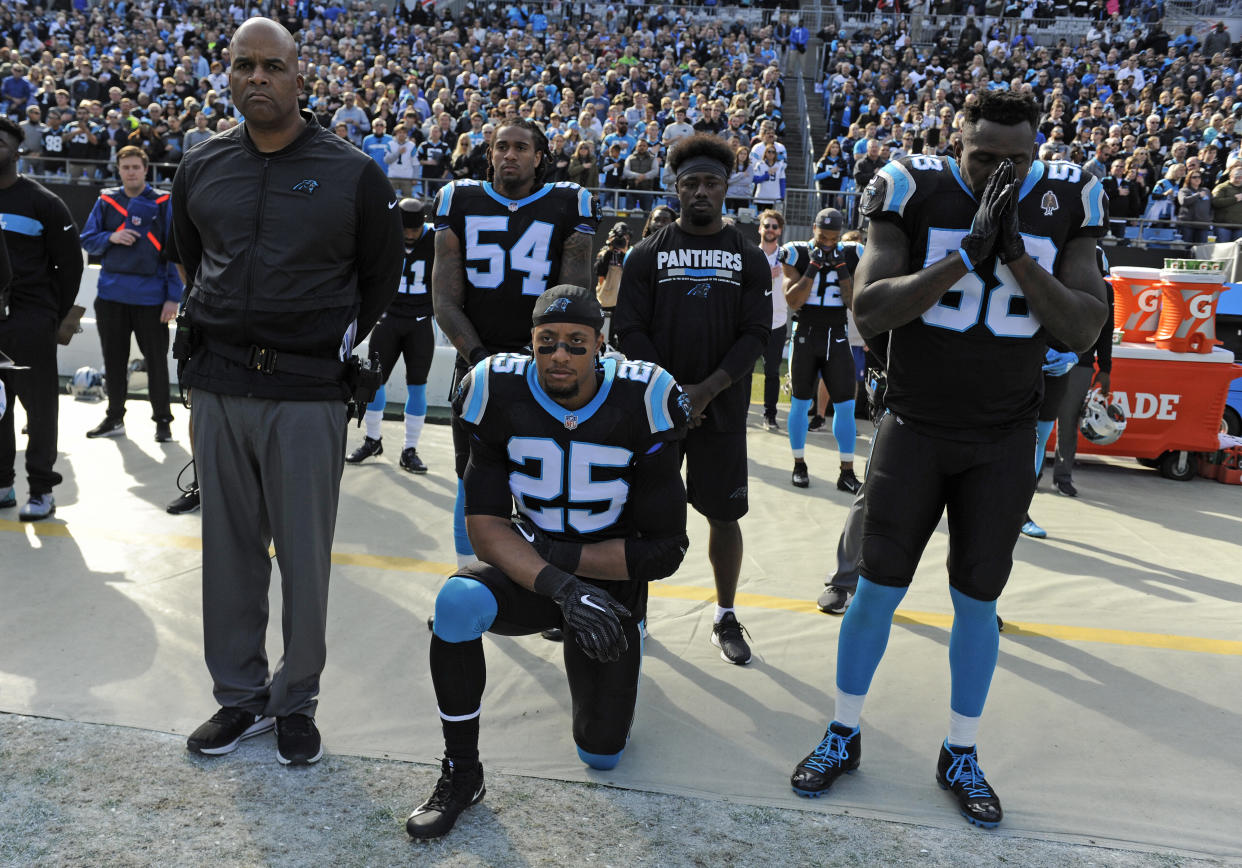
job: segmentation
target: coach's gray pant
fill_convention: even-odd
[[[345,447],[345,407],[342,401],[284,401],[217,394],[197,388],[192,393],[193,446],[202,507],[204,657],[214,682],[214,697],[221,706],[239,706],[258,714],[284,716],[299,712],[313,717],[326,653],[325,631],[331,555]],[[284,654],[274,671],[269,670],[265,647],[271,562],[268,550],[273,541],[282,581],[282,625]]]
[[[1057,425],[1058,429],[1053,476],[1054,483],[1071,482],[1076,452],[1082,407],[1095,373],[1094,367],[1089,365],[1077,365],[1070,370],[1065,394],[1058,411]]]

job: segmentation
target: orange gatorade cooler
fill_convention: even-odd
[[[1155,335],[1158,325],[1161,301],[1161,289],[1157,284],[1161,278],[1161,269],[1143,267],[1115,266],[1110,269],[1109,283],[1113,286],[1115,299],[1114,326],[1123,331],[1121,340],[1127,342],[1142,342]]]
[[[1219,342],[1215,335],[1215,318],[1217,305],[1220,295],[1225,290],[1223,273],[1213,272],[1196,273],[1165,270],[1158,286],[1161,292],[1161,306],[1158,325],[1154,338],[1157,347],[1179,353],[1210,353]]]

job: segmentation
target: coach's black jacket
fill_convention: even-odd
[[[261,154],[242,125],[204,141],[185,154],[173,184],[174,243],[190,284],[188,317],[209,341],[244,347],[255,346],[326,359],[342,359],[369,332],[397,291],[403,260],[402,225],[393,190],[380,166],[354,146],[319,126],[305,111],[307,127],[292,144],[277,152]],[[296,400],[319,400],[346,396],[342,383],[277,370],[267,374],[247,369],[200,346],[182,374],[183,384],[225,394]]]

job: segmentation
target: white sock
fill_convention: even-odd
[[[734,608],[723,608],[717,605],[715,614],[714,623],[719,623],[726,614],[734,613]]]
[[[421,415],[413,415],[408,413],[404,415],[405,431],[405,439],[404,448],[416,448],[424,425],[425,416]]]
[[[800,461],[804,460],[805,449],[793,449],[792,451],[793,457],[796,461]]]
[[[381,425],[383,414],[383,410],[368,410],[365,411],[364,418],[366,437],[373,439],[381,439]]]
[[[948,736],[947,740],[950,745],[958,747],[973,747],[976,743],[981,717],[968,717],[951,710]]]
[[[851,728],[858,728],[862,709],[867,694],[858,695],[846,693],[837,688],[836,695],[834,721]]]
[[[839,452],[839,460],[842,465],[852,464],[855,458],[854,453],[849,453]]]

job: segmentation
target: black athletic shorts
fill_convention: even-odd
[[[370,335],[369,344],[370,351],[378,354],[386,380],[398,357],[404,357],[406,385],[422,385],[426,383],[434,352],[435,340],[431,316],[415,317],[385,313],[376,324]]]
[[[1069,379],[1068,375],[1056,377],[1050,377],[1045,374],[1043,380],[1044,393],[1042,402],[1039,409],[1038,416],[1039,421],[1046,422],[1057,421],[1061,404],[1066,393]]]
[[[681,456],[685,459],[688,502],[701,514],[710,519],[721,521],[739,520],[748,510],[748,471],[745,432],[720,432],[705,425],[689,430],[679,444]]]
[[[1034,427],[1016,429],[991,442],[965,442],[924,434],[891,413],[884,415],[876,434],[866,472],[866,497],[862,536],[861,575],[882,586],[908,587],[929,538],[947,507],[950,540],[948,562],[950,585],[970,597],[985,601],[995,600],[1003,590],[1012,568],[1012,553],[1034,491]]]
[[[615,663],[602,663],[588,657],[581,651],[567,626],[562,650],[573,706],[573,734],[576,745],[589,753],[608,755],[619,753],[626,745],[634,715],[642,655],[641,621],[646,615],[647,583],[623,583],[629,593],[616,595],[617,599],[631,609],[632,617],[621,621],[629,647]],[[564,627],[559,606],[552,600],[520,586],[500,570],[488,564],[477,561],[455,571],[456,575],[476,580],[487,587],[497,601],[498,615],[488,632],[508,636],[530,635],[552,627]],[[600,587],[621,583],[599,582]]]
[[[822,377],[833,403],[853,400],[855,395],[856,371],[852,350],[848,341],[846,324],[809,326],[799,323],[794,333],[790,364],[792,397],[801,400],[813,400],[816,395],[817,381]]]

